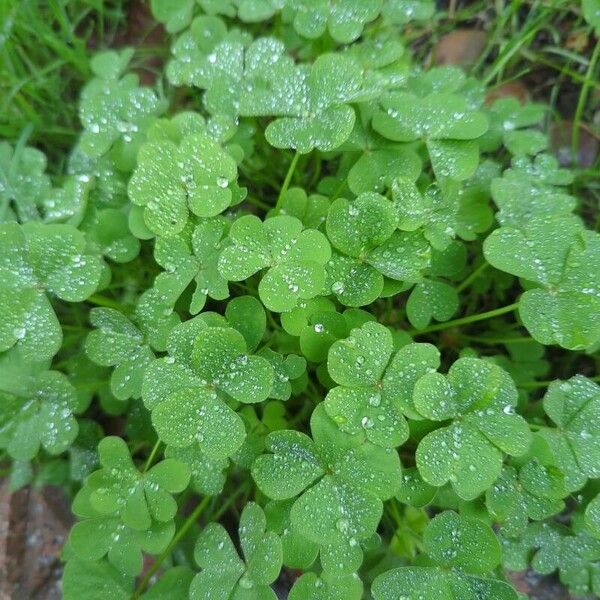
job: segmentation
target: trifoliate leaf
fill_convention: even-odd
[[[187,27],[191,21],[196,0],[151,0],[151,6],[152,14],[157,21],[164,23],[168,33],[175,33]]]
[[[347,142],[343,145],[342,150],[361,153],[356,161],[352,166],[348,174],[348,186],[352,192],[358,195],[364,192],[383,192],[390,187],[395,177],[405,177],[411,181],[416,180],[421,171],[421,160],[414,150],[410,145],[390,142],[372,130],[364,121],[372,116],[366,110],[361,108],[354,129]]]
[[[292,216],[298,218],[303,224],[305,228],[318,229],[325,222],[330,203],[328,197],[318,194],[314,194],[307,196],[306,192],[301,188],[290,188],[283,196],[280,209],[278,214]],[[273,214],[269,213],[269,216],[276,216]]]
[[[597,478],[600,468],[597,458],[600,448],[600,430],[597,417],[600,410],[600,386],[586,378],[578,375],[566,381],[556,381],[551,383],[544,398],[544,410],[556,425],[557,429],[547,429],[540,432],[551,446],[557,465],[565,475],[568,490],[576,490],[583,486],[588,478]]]
[[[260,489],[270,498],[284,500],[301,494],[292,507],[291,515],[292,525],[307,538],[323,546],[329,544],[338,549],[357,550],[357,540],[367,539],[376,529],[382,510],[381,500],[389,498],[396,491],[400,474],[400,465],[397,454],[393,451],[384,449],[339,431],[320,406],[314,411],[311,421],[313,439],[299,432],[285,431],[271,433],[267,438],[267,448],[271,453],[259,457],[253,464],[252,474]]]
[[[148,366],[154,358],[154,354],[146,342],[141,331],[119,311],[109,308],[93,308],[90,312],[90,321],[97,329],[89,333],[86,339],[85,349],[87,354],[92,361],[103,366],[115,366],[111,376],[111,390],[117,399],[140,398],[144,374]]]
[[[517,600],[517,594],[508,584],[492,579],[484,579],[470,574],[483,575],[492,571],[501,560],[501,547],[494,533],[489,526],[477,519],[463,516],[451,511],[446,511],[435,517],[427,527],[424,537],[425,548],[429,556],[440,567],[403,567],[391,570],[377,577],[372,585],[372,592],[375,600],[390,600],[404,597],[408,600],[442,598],[450,600]]]
[[[397,369],[392,358],[393,348],[392,335],[387,328],[377,323],[367,323],[359,329],[352,329],[350,337],[334,343],[329,350],[328,365],[329,374],[339,386],[331,389],[325,400],[325,410],[342,431],[359,436],[383,447],[393,447],[401,445],[408,437],[408,427],[402,413],[398,382],[396,377]],[[387,372],[388,365],[392,368]]]
[[[15,221],[24,222],[40,219],[40,211],[44,198],[50,193],[51,187],[50,179],[45,173],[47,162],[46,156],[40,151],[35,148],[18,146],[14,149],[8,142],[2,141],[0,145],[0,223]]]
[[[92,68],[96,77],[89,81],[82,91],[80,101],[79,116],[84,128],[80,141],[80,150],[92,157],[98,158],[105,154],[115,145],[129,164],[133,161],[137,149],[143,138],[143,133],[151,121],[165,108],[151,88],[140,87],[137,75],[131,74],[118,78],[132,56],[132,51],[125,49],[120,52],[110,51],[96,55],[92,60]]]
[[[495,267],[537,284],[533,289],[529,289],[520,297],[519,312],[524,324],[536,340],[543,344],[558,344],[569,349],[582,349],[593,346],[600,338],[600,297],[596,288],[600,271],[600,237],[597,233],[583,229],[576,218],[553,216],[533,218],[517,226],[505,226],[494,231],[486,240],[484,246],[485,258]]]
[[[78,424],[73,415],[84,408],[80,402],[75,389],[70,383],[64,374],[57,371],[43,371],[30,375],[21,369],[20,379],[8,380],[1,385],[0,434],[0,447],[6,449],[9,455],[18,460],[29,460],[36,456],[41,446],[51,455],[61,454],[73,443],[78,433]]]
[[[168,458],[173,458],[185,464],[190,468],[191,474],[191,486],[197,493],[214,496],[221,493],[226,480],[224,472],[228,465],[228,460],[219,458],[213,458],[204,453],[198,445],[186,448],[174,447],[168,446],[165,450],[165,456]]]
[[[423,329],[430,323],[432,318],[438,321],[446,321],[450,319],[458,309],[459,305],[459,299],[455,288],[444,282],[430,279],[426,279],[416,284],[409,297],[406,306],[406,310],[407,316],[411,324],[418,329]]]
[[[427,374],[417,381],[414,392],[414,404],[417,411],[426,418],[436,421],[452,420],[451,424],[427,434],[420,442],[416,454],[417,465],[422,476],[427,482],[438,487],[449,481],[458,495],[465,500],[473,499],[492,485],[501,472],[504,453],[518,456],[526,452],[532,436],[525,420],[513,412],[517,401],[517,391],[511,377],[499,367],[481,359],[469,358],[460,358],[451,367],[446,378],[438,373]]]
[[[470,110],[465,100],[457,95],[437,93],[421,98],[415,95],[402,92],[394,92],[381,100],[382,111],[376,113],[373,119],[373,128],[383,136],[395,141],[408,142],[422,139],[426,142],[433,169],[438,178],[450,177],[457,180],[467,179],[474,174],[478,163],[478,146],[475,140],[485,133],[488,127],[487,117],[483,113]]]
[[[132,203],[144,207],[144,220],[149,229],[157,235],[169,236],[181,232],[187,223],[190,212],[204,218],[216,216],[243,197],[243,192],[237,185],[237,163],[206,131],[187,135],[177,144],[170,140],[152,140],[145,143],[140,150],[136,169],[128,185],[128,193]]]
[[[274,532],[266,530],[266,518],[261,508],[253,503],[248,503],[244,509],[240,518],[239,536],[244,559],[241,560],[227,532],[220,524],[211,523],[203,530],[198,539],[194,551],[194,557],[201,570],[193,579],[190,589],[190,599],[195,600],[216,600],[252,598],[276,599],[275,593],[268,587],[278,577],[282,563],[282,551],[281,540]]]
[[[143,557],[142,552],[157,554],[165,550],[172,538],[175,531],[174,522],[153,524],[151,528],[145,531],[140,531],[132,529],[123,524],[118,517],[82,515],[77,513],[81,516],[91,516],[74,525],[69,536],[69,543],[78,557],[87,561],[99,560],[106,556],[109,563],[122,573],[131,576],[139,575],[143,565]]]
[[[398,212],[398,228],[405,231],[414,231],[421,227],[425,236],[436,250],[444,250],[455,236],[459,206],[459,195],[453,186],[447,186],[443,188],[432,186],[421,194],[414,183],[405,178],[397,177],[393,181],[392,190],[395,208]]]
[[[324,284],[324,265],[330,259],[331,251],[327,240],[323,234],[313,229],[304,229],[301,222],[293,216],[277,216],[262,222],[255,215],[246,215],[236,220],[232,225],[229,236],[233,243],[224,249],[220,255],[218,268],[222,276],[228,280],[240,281],[263,269],[268,268],[260,282],[258,290],[262,301],[268,309],[277,312],[284,312],[292,309],[302,300],[312,298],[320,293]]]
[[[192,362],[196,374],[209,385],[228,394],[240,402],[249,403],[261,402],[269,395],[273,382],[273,368],[264,357],[248,355],[246,342],[243,336],[233,328],[211,327],[200,332],[195,341],[192,353]]]
[[[516,536],[523,532],[528,522],[528,518],[534,520],[542,520],[560,512],[564,507],[563,497],[567,495],[562,472],[556,467],[543,465],[539,460],[533,459],[527,463],[518,471],[512,467],[504,467],[500,477],[486,493],[486,505],[492,516],[502,523],[502,531],[508,535]]]
[[[218,259],[227,227],[225,219],[218,217],[210,219],[201,219],[189,236],[185,230],[177,236],[165,238],[159,237],[156,242],[154,252],[156,260],[166,271],[158,275],[155,281],[155,288],[169,297],[172,304],[183,294],[191,282],[195,281],[195,290],[192,296],[189,309],[192,315],[202,311],[208,297],[218,300],[224,300],[229,294],[227,282],[220,275],[217,268]]]
[[[350,103],[363,99],[365,95],[361,69],[352,59],[337,54],[325,54],[318,57],[310,69],[299,67],[286,70],[287,76],[285,82],[276,89],[271,91],[265,100],[257,103],[250,93],[247,100],[248,108],[242,107],[242,114],[255,116],[270,115],[278,117],[268,125],[265,134],[267,141],[276,148],[292,148],[303,154],[307,153],[316,148],[322,151],[329,151],[338,147],[347,140],[352,131],[356,116]]]
[[[48,292],[67,302],[82,302],[96,290],[102,274],[103,264],[100,257],[86,253],[86,241],[84,235],[71,226],[62,224],[44,225],[32,222],[22,227],[14,223],[0,224],[0,295],[6,307],[0,327],[0,351],[7,350],[16,345],[24,358],[37,359],[49,358],[57,352],[63,338],[53,309],[44,291]]]
[[[81,493],[88,493],[91,506],[101,515],[117,515],[126,526],[141,532],[152,527],[153,523],[166,523],[172,520],[177,510],[177,505],[171,494],[183,491],[188,485],[190,478],[190,471],[186,465],[174,459],[166,459],[154,466],[144,473],[140,473],[133,463],[126,444],[120,437],[108,436],[100,442],[98,450],[102,468],[90,475]]]

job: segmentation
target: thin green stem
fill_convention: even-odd
[[[299,159],[300,157],[300,153],[296,151],[287,171],[282,187],[280,189],[276,204],[274,209],[276,213],[279,212],[283,199],[289,187]]]
[[[595,46],[592,56],[589,63],[585,79],[582,85],[573,121],[572,134],[572,164],[578,165],[578,160],[580,133],[580,124],[586,104],[589,90],[591,85],[596,79],[594,75],[600,55],[600,41],[598,41]]]
[[[159,439],[158,439],[155,444],[149,456],[148,457],[143,469],[143,473],[146,473],[152,464],[161,444],[161,440]]]
[[[477,343],[494,345],[501,344],[510,344],[533,343],[538,343],[532,338],[527,336],[519,337],[496,338],[486,337],[482,337],[465,335],[461,335],[461,337],[468,341]]]
[[[116,301],[98,294],[95,294],[87,298],[86,302],[99,306],[104,307],[112,308],[118,310],[122,312],[124,308],[122,304]]]
[[[211,500],[211,496],[205,496],[203,500],[198,504],[194,510],[188,517],[167,547],[146,573],[133,594],[130,600],[137,600],[145,590],[151,578],[159,569],[162,563],[172,552],[177,545],[197,520]]]
[[[513,304],[482,313],[476,314],[461,318],[430,326],[421,330],[409,330],[410,335],[420,335],[437,331],[448,329],[455,327],[493,318],[499,316],[512,312],[519,306],[519,303],[513,303]]]
[[[485,261],[478,267],[457,286],[456,289],[457,293],[461,292],[465,289],[486,270],[490,266],[489,263]]]
[[[517,387],[524,389],[538,389],[547,387],[555,381],[559,381],[558,380],[533,381],[518,383]],[[592,377],[588,377],[589,380],[596,382],[600,381],[600,375]]]

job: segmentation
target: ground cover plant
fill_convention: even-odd
[[[489,93],[514,51],[504,49],[485,75],[468,74],[458,66],[425,64],[409,37],[437,14],[429,0],[151,0],[152,16],[167,32],[168,53],[116,44],[80,61],[75,41],[59,51],[83,85],[75,104],[81,130],[57,125],[45,136],[18,121],[46,96],[18,91],[0,145],[0,446],[12,487],[51,482],[69,491],[76,520],[64,549],[64,599],[267,600],[284,588],[290,600],[519,600],[506,571],[554,573],[572,594],[600,598],[600,385],[596,370],[600,345],[600,240],[594,179],[598,170],[564,167],[551,151],[548,103]],[[600,27],[600,7],[594,1],[535,6],[520,43],[551,14],[574,11],[580,29],[592,38]],[[597,93],[598,44],[583,75],[575,119],[582,122],[590,92]],[[165,58],[149,81],[143,55]]]

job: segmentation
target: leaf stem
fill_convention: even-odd
[[[121,312],[123,312],[124,308],[122,304],[116,301],[98,294],[95,294],[87,298],[86,302],[99,306],[104,307],[112,308]]]
[[[167,547],[146,573],[131,597],[131,600],[137,600],[145,590],[151,578],[158,570],[160,566],[186,534],[205,509],[212,497],[206,495],[203,500],[199,503],[191,514],[187,518],[181,527]]]
[[[590,59],[585,79],[582,85],[573,121],[571,146],[572,150],[572,164],[577,166],[578,162],[580,131],[580,126],[581,120],[586,103],[590,86],[595,80],[594,75],[600,54],[600,41],[598,41],[595,46],[591,59]]]
[[[554,380],[536,381],[530,381],[517,384],[517,387],[524,389],[536,389],[543,388],[547,387],[555,381],[559,381],[559,378]],[[595,382],[600,382],[600,375],[596,376],[586,378]]]
[[[519,306],[518,302],[489,311],[461,318],[430,326],[420,330],[413,329],[408,331],[409,334],[414,335],[419,335],[447,329],[464,325],[479,321],[485,320],[506,314],[514,311]]]
[[[466,288],[486,270],[490,266],[488,262],[485,261],[480,265],[467,276],[456,288],[457,293],[461,292]]]
[[[274,210],[276,213],[279,212],[281,204],[286,193],[289,187],[291,180],[296,168],[298,161],[300,157],[300,153],[296,151],[287,171],[282,187],[280,189],[276,204]]]
[[[158,439],[155,444],[149,456],[148,457],[143,469],[143,473],[146,473],[152,464],[153,461],[158,451],[161,444],[161,440],[159,439]]]

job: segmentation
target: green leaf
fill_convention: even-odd
[[[202,218],[214,217],[242,198],[244,194],[237,185],[237,162],[208,133],[201,131],[186,135],[177,143],[171,140],[150,140],[142,146],[138,155],[138,163],[128,186],[128,194],[133,203],[144,208],[144,220],[149,229],[157,235],[169,236],[181,232],[187,223],[190,212]]]
[[[131,397],[139,398],[141,394],[142,381],[147,367],[154,358],[153,352],[146,343],[142,334],[124,315],[115,309],[105,308],[93,308],[90,312],[90,322],[97,328],[88,334],[85,345],[86,354],[95,363],[104,366],[116,366],[111,376],[111,389],[116,398],[125,400]]]
[[[307,153],[316,148],[322,151],[329,151],[338,147],[346,141],[352,132],[356,117],[354,110],[349,104],[361,97],[363,81],[360,67],[352,59],[336,54],[323,54],[317,58],[310,70],[300,67],[287,70],[285,85],[273,92],[268,102],[257,103],[250,114],[257,116],[272,115],[278,117],[267,126],[265,137],[270,144],[278,148],[292,148],[303,154]]]
[[[596,416],[600,410],[600,386],[586,378],[578,375],[566,381],[555,381],[551,383],[544,398],[544,410],[556,425],[556,429],[543,430],[541,433],[551,446],[558,467],[564,472],[568,489],[575,490],[583,486],[588,478],[598,478],[599,467],[596,457],[600,451],[600,430],[597,425],[598,421]]]
[[[550,216],[534,218],[518,227],[504,226],[494,231],[484,242],[485,258],[495,267],[537,284],[533,289],[529,289],[520,297],[519,312],[524,324],[536,340],[543,344],[557,344],[569,349],[583,349],[592,346],[600,340],[600,299],[591,285],[600,266],[598,262],[600,235],[582,228],[578,220],[574,218]]]
[[[205,600],[227,598],[275,598],[274,592],[268,587],[278,576],[282,563],[282,553],[281,540],[274,532],[266,530],[266,520],[262,509],[254,503],[248,503],[244,509],[240,518],[239,534],[244,561],[240,560],[233,544],[225,529],[219,524],[211,523],[203,530],[198,539],[194,551],[194,557],[201,569],[192,582],[190,589],[190,599]],[[251,588],[255,595],[247,596]]]
[[[493,531],[488,525],[478,519],[462,516],[452,511],[446,511],[436,516],[430,523],[425,531],[424,542],[427,553],[432,560],[441,566],[459,568],[469,573],[484,574],[491,572],[501,562],[501,549],[500,544]]]
[[[438,321],[447,321],[455,314],[459,306],[459,299],[456,290],[451,286],[444,282],[429,279],[425,279],[414,287],[410,295],[406,306],[407,316],[411,324],[418,329],[422,329],[428,326],[432,318]]]
[[[294,10],[294,16],[293,25],[295,30],[304,37],[311,39],[319,37],[328,30],[332,38],[339,43],[350,43],[359,37],[366,23],[374,20],[379,14],[381,6],[381,0],[342,0],[332,5],[324,0],[295,0],[291,4]]]
[[[90,80],[82,90],[79,107],[79,116],[84,128],[80,142],[80,150],[92,157],[99,158],[114,146],[130,165],[135,160],[135,152],[143,138],[143,132],[154,117],[164,110],[164,105],[150,88],[140,87],[137,75],[129,74],[119,79],[119,75],[131,58],[133,52],[129,49],[124,49],[120,53],[109,51],[95,56],[92,65],[95,70],[96,77]]]
[[[292,507],[291,518],[293,526],[309,539],[320,544],[331,544],[340,548],[356,549],[358,540],[368,538],[375,530],[381,516],[382,507],[381,500],[389,498],[396,490],[401,465],[396,454],[342,433],[323,411],[322,407],[318,407],[311,418],[312,440],[306,435],[292,431],[274,432],[267,437],[267,448],[271,453],[258,457],[252,467],[253,478],[264,493],[275,499],[288,499],[301,494]]]
[[[55,455],[61,454],[73,443],[78,433],[78,425],[73,413],[81,412],[82,408],[75,389],[64,374],[57,371],[41,371],[25,375],[20,367],[20,379],[15,381],[10,386],[3,383],[0,395],[2,406],[0,413],[0,447],[5,448],[10,456],[18,460],[30,460],[36,456],[41,446],[50,454]]]
[[[191,21],[195,2],[195,0],[151,0],[151,6],[152,14],[158,22],[164,23],[168,33],[175,33],[187,27]]]
[[[268,309],[277,312],[284,312],[293,309],[302,300],[306,300],[317,296],[324,286],[324,266],[330,258],[331,252],[328,242],[323,234],[313,229],[304,229],[300,220],[290,216],[277,216],[262,222],[255,216],[248,215],[238,218],[231,227],[230,238],[233,243],[222,251],[219,260],[219,273],[228,280],[240,281],[269,266],[259,285],[259,296]]]
[[[260,402],[267,398],[273,383],[273,369],[267,360],[262,357],[247,354],[246,342],[240,333],[230,328],[214,327],[202,330],[195,340],[192,359],[197,375],[211,385],[228,394],[240,402],[249,403]]]
[[[382,15],[387,19],[393,23],[400,24],[404,24],[413,21],[426,21],[435,13],[435,3],[431,0],[387,0],[384,4],[382,10]]]
[[[92,600],[105,600],[109,598],[113,600],[128,600],[133,590],[133,578],[122,574],[105,561],[85,561],[77,559],[67,561],[63,577],[63,591],[65,600],[76,600],[83,596]]]
[[[509,375],[499,367],[481,359],[461,358],[452,365],[447,377],[434,373],[427,374],[417,381],[414,392],[414,403],[417,410],[422,416],[435,421],[452,420],[451,424],[427,434],[420,442],[416,454],[417,465],[422,476],[428,483],[439,487],[449,481],[458,495],[463,499],[472,500],[493,484],[501,472],[503,453],[519,456],[527,451],[531,438],[530,431],[524,419],[513,412],[518,398],[515,386]]]
[[[167,459],[157,464],[145,473],[140,473],[132,462],[127,446],[121,438],[110,436],[101,441],[98,448],[102,468],[89,477],[82,492],[88,491],[90,504],[98,514],[119,516],[124,525],[138,531],[149,530],[155,522],[166,523],[172,520],[177,510],[177,505],[171,494],[183,491],[189,483],[190,472],[187,466],[173,459]]]
[[[202,452],[210,458],[221,459],[234,454],[243,443],[246,433],[243,421],[235,412],[219,399],[214,391],[196,388],[183,388],[171,394],[155,408],[152,414],[152,422],[160,438],[168,445],[179,448],[186,448],[196,444]]]
[[[304,574],[297,579],[290,591],[289,600],[358,600],[362,599],[363,589],[362,583],[357,574],[340,574],[323,571],[320,575],[310,572]]]

